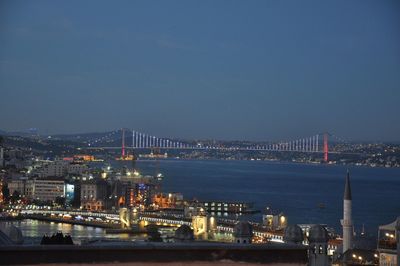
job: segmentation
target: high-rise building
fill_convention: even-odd
[[[347,250],[352,249],[353,237],[353,232],[352,211],[352,199],[350,183],[350,179],[349,172],[347,172],[347,174],[345,182],[344,199],[343,214],[343,218],[341,222],[343,229],[343,255]]]

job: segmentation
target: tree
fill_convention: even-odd
[[[153,242],[161,242],[163,241],[160,233],[158,230],[157,226],[153,224],[151,224],[147,226],[146,227],[148,237],[148,241]]]
[[[10,196],[10,194],[9,189],[7,184],[3,184],[5,185],[2,187],[2,193],[5,201],[8,201]]]
[[[16,190],[15,190],[12,195],[10,200],[12,201],[10,202],[14,202],[13,203],[19,200],[21,197],[20,193]]]
[[[65,204],[65,198],[63,197],[56,197],[55,201],[55,205],[56,204],[60,206],[64,206]]]

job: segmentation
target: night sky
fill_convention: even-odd
[[[126,127],[154,135],[184,138],[200,138],[264,140],[293,139],[328,131],[348,140],[400,140],[400,1],[265,1],[3,1],[0,4],[0,129],[15,132],[36,126],[42,134],[106,131]]]

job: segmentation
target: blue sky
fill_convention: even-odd
[[[349,140],[400,140],[400,1],[140,1],[3,1],[0,6],[0,130],[22,130],[36,126],[42,134],[100,131],[126,127],[161,136],[197,138],[268,140],[291,139],[328,131]]]

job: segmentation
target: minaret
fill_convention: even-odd
[[[343,255],[347,250],[352,248],[353,229],[352,216],[352,200],[350,183],[349,170],[347,173],[345,184],[344,197],[343,218],[341,222],[343,229]]]

